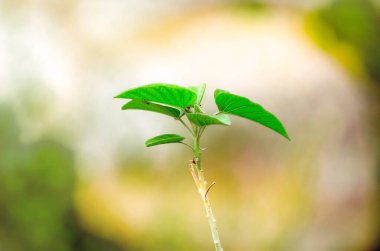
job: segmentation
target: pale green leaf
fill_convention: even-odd
[[[184,109],[187,107],[193,107],[196,102],[197,98],[197,94],[193,91],[187,88],[175,85],[169,84],[155,83],[157,84],[152,84],[146,85],[128,90],[116,96],[115,98],[120,98],[141,100],[153,102],[167,105]]]
[[[194,112],[197,113],[204,113],[200,106],[197,104],[195,104],[194,107]]]
[[[158,104],[152,103],[148,101],[136,100],[131,100],[122,107],[123,110],[132,109],[139,110],[143,110],[160,113],[163,114],[176,118],[180,118],[183,114],[183,112],[178,109]]]
[[[175,134],[162,134],[164,135],[160,135],[147,140],[145,143],[146,147],[149,147],[162,144],[174,143],[178,143],[182,142],[185,138],[182,136]]]
[[[280,121],[271,113],[267,111],[260,105],[251,101],[247,98],[233,94],[223,90],[217,89],[214,94],[215,100],[219,110],[221,112],[238,116],[254,121],[275,131],[283,136],[288,139],[290,139],[284,127]]]
[[[188,88],[197,94],[196,104],[200,104],[203,98],[205,92],[206,86],[206,85],[204,82],[202,85],[196,86],[192,86]]]
[[[196,125],[201,127],[211,125],[230,125],[231,123],[230,119],[227,115],[223,114],[213,115],[209,115],[198,113],[190,113],[186,115],[190,121]]]

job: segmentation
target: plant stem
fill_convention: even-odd
[[[182,124],[186,127],[185,128],[191,133],[189,134],[193,134],[193,133],[189,126],[180,118],[178,119],[181,123]]]
[[[217,228],[216,221],[212,211],[211,204],[208,198],[207,193],[207,189],[206,185],[207,183],[204,176],[202,167],[201,162],[201,153],[199,145],[199,130],[194,132],[194,157],[193,164],[196,168],[197,174],[195,178],[195,172],[193,166],[192,172],[194,180],[197,186],[199,192],[202,198],[203,203],[206,211],[206,214],[209,224],[216,251],[223,251]]]

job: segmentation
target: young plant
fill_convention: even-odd
[[[256,122],[273,130],[288,139],[288,135],[284,127],[276,117],[261,106],[244,97],[236,95],[220,89],[215,90],[214,96],[218,111],[212,115],[205,114],[201,108],[201,104],[205,91],[206,85],[194,86],[188,88],[170,84],[164,84],[158,83],[143,86],[128,90],[114,97],[131,100],[122,107],[123,110],[133,109],[149,111],[163,114],[172,117],[185,127],[190,133],[192,140],[192,145],[183,142],[185,137],[175,134],[163,134],[150,139],[144,143],[148,147],[171,143],[180,143],[189,147],[193,152],[193,158],[190,164],[190,171],[202,199],[204,205],[216,251],[223,251],[218,232],[215,218],[213,214],[208,194],[211,188],[215,183],[208,186],[203,172],[201,156],[200,138],[207,127],[213,125],[231,125],[230,119],[228,115],[235,115]]]

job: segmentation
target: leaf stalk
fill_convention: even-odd
[[[191,135],[193,135],[193,131],[182,119],[182,118],[177,119],[180,121],[182,125],[184,125],[185,128],[189,131]]]

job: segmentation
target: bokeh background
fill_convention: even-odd
[[[260,1],[174,0],[145,1],[129,0],[25,0],[0,0],[0,251],[121,251],[214,250],[202,204],[188,169],[188,160],[192,157],[188,149],[176,144],[145,149],[144,143],[146,139],[161,133],[187,133],[174,120],[157,114],[135,111],[120,111],[123,101],[111,98],[126,89],[147,83],[160,82],[190,86],[205,82],[208,86],[203,106],[209,112],[214,112],[213,89],[220,88],[249,97],[277,115],[287,128],[292,141],[288,142],[268,129],[241,119],[234,119],[231,127],[216,126],[206,131],[203,139],[205,172],[208,180],[218,182],[210,194],[225,250],[254,251],[379,251],[380,173],[380,0],[264,0]]]

